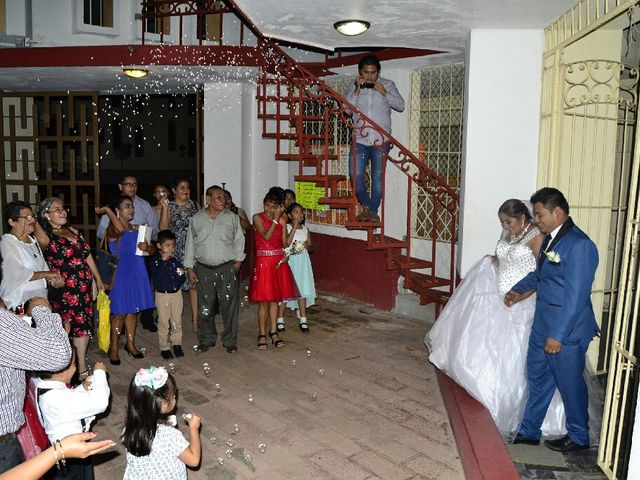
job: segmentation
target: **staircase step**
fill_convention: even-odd
[[[373,234],[372,231],[374,229],[377,222],[363,222],[367,227],[368,225],[370,231],[367,249],[370,250],[384,250],[398,248],[407,248],[407,242],[396,239],[395,238],[380,234]]]
[[[262,113],[258,113],[258,119],[279,120],[293,122],[297,122],[300,117],[297,115],[283,114],[267,113],[269,114]],[[323,121],[326,119],[322,116],[305,115],[301,117],[303,122],[310,121]]]
[[[326,136],[318,134],[292,133],[288,132],[266,132],[261,134],[263,138],[295,139],[312,140],[324,140]]]
[[[409,289],[419,294],[421,304],[425,304],[434,303],[442,305],[449,299],[451,295],[448,291],[436,290],[437,287],[442,287],[451,285],[449,279],[423,274],[416,272],[411,272],[408,277],[405,277],[404,287]]]
[[[335,183],[339,181],[344,180],[344,175],[295,175],[293,180],[298,181],[315,182],[318,186],[327,187],[332,187]]]
[[[278,153],[274,155],[276,160],[293,160],[297,161],[302,160],[305,162],[305,166],[314,166],[321,162],[325,160],[337,160],[339,155],[330,154],[325,157],[324,155],[320,154],[310,154],[288,153]]]
[[[399,255],[388,259],[387,264],[389,270],[393,270],[397,269],[406,270],[433,268],[433,262],[428,260],[419,259],[411,257],[404,255]]]
[[[351,197],[326,197],[318,199],[318,204],[326,204],[332,207],[343,208],[350,206],[354,204],[354,199]]]
[[[258,94],[255,98],[259,101],[277,102],[292,103],[297,103],[301,101],[306,102],[316,102],[319,100],[314,97],[299,96],[291,95],[293,96],[279,95],[266,95]]]

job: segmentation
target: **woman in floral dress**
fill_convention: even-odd
[[[191,217],[197,213],[200,208],[199,204],[190,199],[190,185],[188,180],[184,179],[178,179],[172,190],[174,197],[174,201],[169,201],[166,197],[161,201],[162,209],[160,217],[159,230],[169,229],[175,234],[176,239],[175,257],[182,263],[184,259],[187,233],[189,226]],[[181,289],[188,290],[192,315],[192,326],[194,331],[196,331],[197,325],[197,292],[195,287],[187,279]]]
[[[86,354],[93,329],[94,310],[93,301],[93,288],[92,284],[94,279],[99,290],[104,290],[104,286],[91,253],[89,245],[76,229],[68,225],[68,212],[59,198],[49,197],[41,202],[38,212],[38,217],[41,225],[36,228],[36,236],[50,270],[59,272],[64,284],[61,288],[48,288],[48,297],[53,310],[60,315],[63,321],[71,324],[70,337],[77,354],[77,367],[81,380],[89,374],[86,361]]]

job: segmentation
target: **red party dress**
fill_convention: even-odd
[[[282,243],[282,225],[278,223],[269,241],[256,232],[255,236],[256,252],[255,263],[251,279],[249,293],[249,300],[253,302],[271,302],[298,298],[299,294],[288,263],[284,262],[277,269],[276,267],[285,254]],[[260,213],[265,229],[268,229],[272,221],[266,214]]]

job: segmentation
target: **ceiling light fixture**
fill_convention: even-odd
[[[127,68],[123,68],[123,73],[132,78],[138,79],[146,77],[149,73],[148,69],[144,69],[133,67],[125,67]]]
[[[334,28],[340,33],[347,36],[353,36],[361,34],[370,28],[370,23],[366,21],[362,20],[352,20],[344,20],[334,23]]]

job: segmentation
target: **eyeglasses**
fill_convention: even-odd
[[[120,184],[123,186],[133,187],[137,187],[138,184],[135,182],[128,182]]]
[[[53,209],[49,210],[49,213],[56,213],[58,214],[69,211],[65,208],[56,208],[58,209]]]
[[[32,215],[28,215],[24,216],[19,216],[16,218],[22,219],[26,219],[24,220],[30,221],[35,220],[35,217]]]

